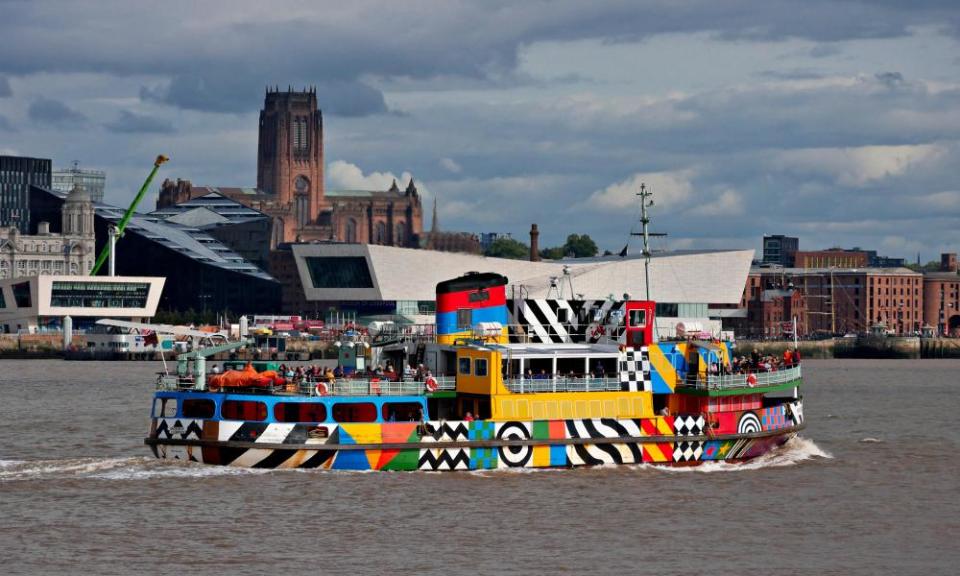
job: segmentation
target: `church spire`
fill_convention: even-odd
[[[437,199],[435,195],[434,199],[432,216],[431,229],[431,233],[435,233],[439,231],[438,221],[437,206]]]

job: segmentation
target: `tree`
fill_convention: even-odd
[[[580,235],[576,234],[572,234],[567,237],[566,243],[562,247],[564,254],[571,255],[576,258],[589,257],[597,256],[599,250],[595,242],[586,234]]]
[[[529,246],[511,238],[499,238],[491,243],[485,253],[486,256],[512,259],[527,259],[529,256]]]
[[[540,254],[541,258],[551,260],[562,259],[565,255],[563,247],[552,247],[541,250]]]

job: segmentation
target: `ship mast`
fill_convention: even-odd
[[[647,208],[653,205],[652,192],[648,191],[644,183],[641,183],[640,190],[636,195],[640,197],[641,211],[641,219],[643,243],[643,254],[645,262],[645,280],[646,300],[650,301],[650,282],[649,271],[650,263],[649,234],[648,225],[650,221],[647,212]]]

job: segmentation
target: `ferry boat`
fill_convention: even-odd
[[[804,428],[801,364],[747,367],[734,361],[731,343],[705,340],[654,341],[655,302],[633,299],[618,304],[616,314],[581,318],[585,338],[533,338],[532,331],[509,327],[505,277],[491,273],[473,273],[438,284],[435,332],[390,340],[389,346],[372,349],[378,360],[398,366],[416,366],[418,377],[397,373],[309,377],[290,380],[268,367],[247,366],[240,374],[208,375],[206,357],[245,345],[241,341],[180,354],[176,374],[160,374],[153,402],[150,430],[145,442],[156,457],[222,465],[259,468],[321,468],[337,470],[474,470],[636,464],[690,466],[712,461],[739,462],[755,458],[781,445]]]

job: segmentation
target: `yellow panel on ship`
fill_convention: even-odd
[[[491,404],[493,420],[517,420],[521,421],[534,420],[609,418],[649,418],[654,416],[652,404],[652,392],[627,392],[609,391],[607,392],[556,392],[521,394],[501,394],[494,396]]]

